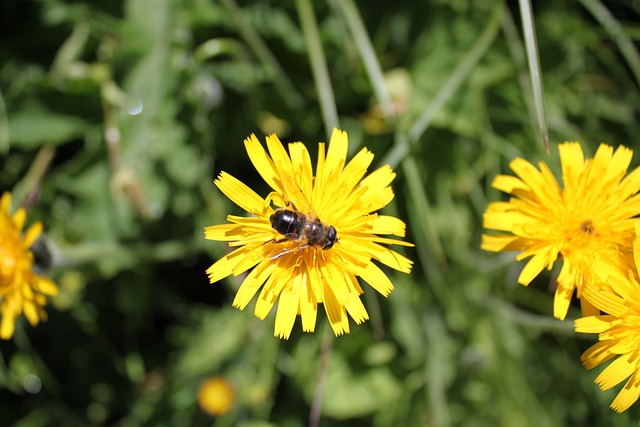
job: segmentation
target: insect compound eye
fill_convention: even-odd
[[[337,233],[336,229],[332,226],[330,226],[329,231],[327,235],[327,241],[325,245],[323,246],[323,250],[331,249],[337,240]]]

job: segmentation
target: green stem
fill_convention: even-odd
[[[310,0],[296,0],[296,6],[302,28],[311,66],[317,93],[319,98],[325,130],[328,139],[333,129],[339,127],[339,122],[336,105],[327,65],[323,50],[312,4]]]
[[[222,0],[223,5],[228,9],[236,23],[241,34],[251,49],[259,60],[264,65],[273,73],[274,83],[283,98],[292,109],[297,110],[303,106],[303,99],[299,92],[288,78],[284,70],[269,49],[260,36],[245,18],[240,7],[236,4],[234,0]]]
[[[68,247],[61,248],[61,252],[62,266],[67,267],[87,263],[92,263],[102,259],[113,258],[136,259],[158,261],[165,261],[177,259],[196,253],[204,249],[205,243],[204,239],[197,239],[193,241],[172,240],[151,245],[123,246],[119,244],[105,242],[80,244]]]
[[[632,71],[637,82],[640,86],[640,56],[633,42],[629,36],[625,34],[622,26],[605,6],[599,0],[580,0],[580,2],[604,28],[614,40],[627,63]]]
[[[328,332],[328,329],[324,329],[324,334],[319,362],[317,379],[312,400],[309,421],[309,427],[318,427],[320,424],[322,404],[326,390],[326,381],[328,374],[330,357],[332,353],[335,337]]]
[[[21,205],[25,206],[31,204],[41,182],[55,154],[55,146],[45,145],[39,151],[21,183],[14,191],[15,206]]]
[[[381,67],[374,49],[358,10],[352,0],[333,0],[333,4],[340,10],[355,41],[357,48],[373,87],[376,98],[381,105],[385,116],[389,120],[394,121],[396,117],[392,102],[383,74]]]
[[[499,30],[504,6],[502,2],[497,2],[492,15],[483,32],[474,45],[469,49],[442,88],[436,95],[434,99],[410,129],[408,133],[408,138],[397,138],[393,148],[382,160],[381,164],[388,164],[394,169],[407,155],[411,145],[417,142],[430,125],[435,115],[458,90],[462,84],[469,76],[476,65],[492,44]]]
[[[535,31],[531,7],[530,0],[520,0],[520,9],[526,50],[529,67],[529,73],[532,87],[536,117],[538,128],[547,152],[549,154],[549,141],[544,100],[543,86],[542,82]]]
[[[8,116],[6,106],[3,95],[0,89],[0,153],[6,154],[9,150],[10,146],[10,138]]]

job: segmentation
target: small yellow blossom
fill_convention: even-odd
[[[347,312],[358,324],[368,319],[368,314],[359,296],[363,293],[358,277],[386,297],[394,287],[385,273],[373,260],[405,273],[410,273],[412,261],[385,246],[391,244],[413,246],[405,242],[380,236],[388,234],[404,237],[406,225],[397,218],[374,213],[392,201],[394,195],[390,185],[396,174],[387,166],[383,166],[365,177],[374,155],[364,148],[347,164],[348,137],[344,131],[334,130],[326,155],[324,143],[319,144],[315,176],[308,151],[301,142],[289,144],[287,152],[275,134],[267,137],[268,154],[254,135],[244,140],[248,155],[258,172],[273,191],[264,199],[237,179],[223,171],[214,183],[231,200],[253,216],[247,217],[227,216],[229,223],[205,228],[205,237],[210,240],[227,241],[235,250],[214,263],[207,271],[212,284],[231,274],[237,276],[253,268],[244,280],[233,302],[234,306],[243,310],[261,288],[255,308],[255,315],[263,320],[278,300],[274,335],[285,339],[289,337],[297,316],[301,315],[303,331],[314,332],[318,305],[322,303],[333,331],[337,335],[350,332]],[[284,233],[276,231],[277,224],[293,227]],[[310,233],[323,238],[321,245],[308,238]]]
[[[198,402],[203,411],[214,416],[226,414],[232,409],[235,403],[235,391],[229,381],[222,377],[211,377],[201,384],[198,393]]]
[[[513,196],[508,202],[492,202],[484,214],[484,227],[506,233],[483,235],[482,248],[491,251],[522,251],[515,259],[520,260],[531,257],[520,274],[518,282],[526,286],[545,268],[550,269],[561,255],[563,262],[554,299],[554,317],[565,319],[574,290],[580,299],[583,315],[595,315],[599,312],[588,299],[582,298],[582,290],[589,283],[595,285],[605,282],[609,276],[624,277],[633,263],[630,249],[634,236],[633,218],[640,214],[640,168],[627,175],[633,152],[622,146],[614,151],[612,147],[601,143],[593,159],[585,159],[580,145],[575,142],[567,142],[559,145],[563,184],[562,188],[544,161],[539,163],[539,170],[522,158],[514,159],[509,165],[518,177],[498,175],[493,183],[494,187]]]
[[[607,314],[580,318],[575,321],[575,328],[578,333],[598,333],[599,342],[591,347],[582,355],[581,360],[587,369],[591,369],[611,359],[616,358],[595,380],[602,390],[606,390],[628,379],[625,385],[611,404],[612,409],[620,413],[629,408],[640,397],[640,285],[638,281],[640,266],[640,238],[635,240],[633,247],[635,259],[635,266],[628,279],[620,278],[609,278],[609,287],[600,287],[586,286],[582,294],[599,309]]]
[[[13,336],[16,318],[23,313],[31,325],[35,326],[42,320],[46,320],[46,313],[43,308],[46,303],[46,295],[52,296],[57,294],[57,286],[49,280],[34,273],[32,268],[34,259],[30,248],[42,231],[42,226],[39,222],[31,225],[23,236],[22,231],[26,215],[24,209],[19,209],[11,216],[11,195],[5,192],[0,199],[0,313],[2,317],[0,324],[0,338],[9,339]]]

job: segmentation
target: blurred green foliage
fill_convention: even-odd
[[[398,171],[395,202],[387,211],[407,220],[415,271],[409,276],[391,274],[397,289],[386,300],[367,288],[363,297],[372,319],[334,342],[323,389],[318,372],[330,338],[323,313],[316,334],[302,334],[298,323],[289,342],[272,338],[273,315],[263,322],[230,306],[241,277],[210,285],[203,270],[227,250],[223,245],[203,240],[203,226],[224,222],[227,213],[240,213],[211,183],[222,169],[238,177],[264,196],[266,189],[245,154],[242,142],[247,135],[277,132],[283,141],[303,140],[314,153],[316,141],[326,140],[319,100],[295,3],[283,1],[187,0],[3,0],[0,9],[0,188],[13,191],[30,209],[29,220],[44,222],[52,275],[62,292],[48,308],[50,319],[33,330],[22,321],[12,341],[0,343],[0,421],[14,426],[307,426],[314,394],[324,390],[321,426],[538,426],[627,425],[640,414],[637,407],[617,416],[608,407],[617,389],[601,393],[593,382],[597,372],[586,372],[578,357],[596,338],[574,335],[572,323],[553,320],[549,273],[526,289],[515,284],[519,267],[510,255],[480,253],[481,215],[488,202],[501,196],[489,184],[516,155],[557,165],[556,142],[579,139],[588,153],[601,141],[637,148],[640,95],[632,61],[621,52],[621,43],[585,5],[596,2],[535,2],[534,8],[552,146],[549,157],[536,130],[516,2],[468,1],[349,2],[362,20],[380,65],[397,119],[386,118],[342,0],[313,3],[341,126],[350,133],[351,151],[365,145]],[[201,411],[195,401],[200,383],[211,374],[227,377],[238,392],[234,411],[214,419]],[[618,1],[604,3],[632,43],[640,37],[639,6]],[[459,85],[451,85],[454,71],[468,62]],[[25,385],[34,380],[43,384],[38,392]],[[434,116],[419,125],[431,107]]]

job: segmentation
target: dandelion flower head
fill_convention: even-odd
[[[203,382],[199,389],[197,398],[199,405],[204,412],[214,416],[226,414],[235,406],[235,390],[229,381],[223,377],[214,376],[209,378]]]
[[[599,342],[591,347],[582,355],[581,360],[587,369],[591,369],[611,359],[616,358],[598,376],[595,381],[602,390],[606,390],[628,379],[625,385],[612,402],[611,407],[619,413],[628,409],[640,397],[640,285],[638,281],[640,266],[640,239],[636,239],[633,245],[636,266],[629,273],[628,279],[620,278],[609,278],[610,287],[598,288],[589,286],[584,289],[584,296],[603,312],[608,314],[580,318],[575,321],[576,332],[598,334]]]
[[[231,200],[253,216],[247,217],[228,215],[229,224],[216,225],[205,228],[205,237],[210,240],[227,241],[234,250],[213,264],[207,271],[212,284],[229,275],[238,276],[253,268],[245,278],[232,304],[242,311],[260,290],[255,307],[255,315],[263,320],[278,300],[274,335],[285,339],[289,337],[297,316],[301,316],[303,331],[314,332],[318,305],[322,303],[333,331],[337,335],[349,332],[348,314],[358,325],[369,318],[360,296],[363,292],[358,277],[386,297],[393,290],[393,283],[374,260],[399,271],[409,273],[413,262],[385,246],[391,244],[413,246],[403,241],[380,236],[389,235],[405,237],[405,224],[397,218],[374,213],[392,201],[394,194],[390,185],[396,175],[389,166],[383,166],[365,177],[373,158],[371,151],[363,149],[347,164],[348,138],[346,132],[334,130],[327,151],[323,142],[319,144],[315,176],[309,153],[301,142],[288,144],[288,154],[276,135],[267,136],[268,154],[253,134],[244,141],[250,159],[260,175],[273,191],[264,199],[236,178],[223,171],[215,181],[216,186]],[[315,217],[325,227],[334,226],[337,236],[336,243],[325,248],[294,238],[295,228],[289,236],[276,231],[270,220],[275,212],[283,209],[304,214],[309,225]]]
[[[539,162],[539,170],[524,159],[518,158],[512,161],[510,166],[517,176],[498,175],[493,183],[494,187],[512,196],[508,202],[492,202],[484,214],[484,227],[505,233],[483,235],[482,248],[491,251],[521,251],[517,260],[529,258],[517,281],[526,286],[545,268],[551,269],[560,255],[563,261],[554,300],[554,317],[565,319],[573,293],[577,290],[584,315],[598,314],[598,310],[586,299],[581,297],[582,288],[590,283],[603,283],[608,276],[624,276],[632,264],[630,249],[634,236],[633,217],[640,214],[640,197],[636,195],[640,188],[640,168],[627,175],[633,152],[622,145],[614,151],[612,147],[601,143],[593,159],[585,159],[580,145],[574,141],[559,144],[559,150],[564,188],[560,186],[548,166],[543,162]]]
[[[0,199],[0,313],[2,317],[0,323],[0,338],[5,339],[11,338],[14,332],[16,319],[23,313],[31,325],[35,326],[42,320],[46,320],[46,313],[43,308],[46,303],[46,295],[52,296],[57,294],[57,286],[49,280],[34,273],[33,268],[34,258],[30,248],[42,231],[41,222],[30,225],[23,237],[22,232],[26,215],[24,209],[18,209],[12,216],[11,211],[11,193],[5,192]]]

